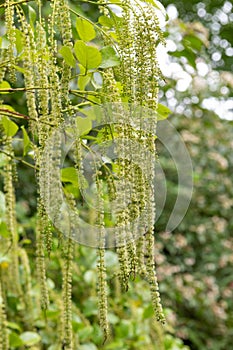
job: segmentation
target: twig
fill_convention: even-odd
[[[13,116],[12,117],[20,119],[25,119],[29,120],[30,118],[27,116],[17,112],[12,111],[5,109],[0,108],[0,114],[8,116],[9,114]]]
[[[22,92],[26,91],[41,90],[52,89],[52,87],[31,87],[27,88],[0,88],[0,95],[1,93],[14,92],[19,92],[23,91]]]
[[[1,8],[9,6],[13,6],[18,5],[24,3],[26,3],[31,1],[33,0],[23,0],[16,2],[8,4],[10,5],[3,3],[5,4],[1,4],[0,7]]]
[[[0,148],[0,152],[4,154],[9,157],[9,158],[14,159],[21,162],[22,163],[34,169],[39,170],[38,167],[37,167],[26,161],[18,157],[15,157],[10,154],[9,154],[1,149]]]

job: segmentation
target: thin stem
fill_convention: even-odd
[[[0,115],[2,115],[10,117],[19,119],[30,120],[37,121],[37,122],[51,126],[56,126],[56,124],[50,123],[46,121],[43,121],[39,118],[38,120],[34,118],[29,117],[20,113],[3,109],[0,108]]]
[[[3,93],[18,92],[31,91],[35,90],[52,89],[52,87],[31,87],[27,88],[7,88],[9,89],[5,88],[0,88],[0,94]]]
[[[0,148],[0,153],[2,153],[9,157],[9,158],[14,159],[21,162],[22,163],[34,169],[39,170],[37,167],[28,162],[24,160],[19,157],[15,157],[10,154],[9,154],[1,149]]]
[[[105,95],[95,91],[77,90],[70,90],[70,93],[73,94],[77,93],[82,94],[88,94],[96,96]]]
[[[24,3],[30,2],[33,0],[23,0],[16,2],[8,4],[10,5],[6,4],[1,4],[0,7],[1,8],[8,6],[13,6],[18,5]]]
[[[93,101],[90,99],[77,91],[73,90],[72,93],[70,90],[70,93],[83,99],[97,105],[101,105],[100,103]]]
[[[21,119],[25,119],[29,120],[30,118],[27,116],[17,112],[12,111],[5,109],[0,108],[0,114],[8,116],[10,115],[15,118]]]

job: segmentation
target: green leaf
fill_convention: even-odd
[[[23,36],[22,32],[18,29],[16,27],[15,31],[16,43],[16,48],[18,53],[20,53],[23,49],[24,45],[23,47]]]
[[[68,182],[72,183],[76,185],[78,184],[78,179],[77,170],[73,167],[68,167],[66,168],[62,168],[61,171],[61,181],[64,182]]]
[[[21,128],[23,132],[23,138],[24,148],[23,155],[25,156],[27,153],[30,147],[30,139],[23,125]]]
[[[152,317],[154,314],[154,310],[152,306],[153,305],[149,305],[144,309],[143,314],[143,318],[146,319]]]
[[[11,89],[11,88],[10,84],[6,81],[2,81],[0,84],[0,89],[7,89],[5,90]],[[5,91],[7,92],[1,92],[0,90],[0,94],[9,94],[9,92]]]
[[[120,64],[120,60],[112,46],[106,46],[100,50],[102,57],[102,61],[100,67],[101,68],[108,68],[112,67],[117,66]]]
[[[67,183],[67,185],[66,183],[64,187],[63,187],[65,195],[66,194],[71,194],[75,197],[73,198],[79,198],[80,196],[80,192],[78,187],[76,183],[75,185],[73,184]]]
[[[34,28],[34,26],[37,16],[36,12],[31,6],[27,5],[29,17],[29,20],[32,27]]]
[[[40,335],[36,334],[38,333],[32,332],[25,332],[20,335],[20,339],[22,340],[24,345],[28,346],[32,346],[38,343],[41,339]]]
[[[99,17],[98,21],[101,25],[106,27],[111,28],[113,27],[113,23],[112,19],[106,16],[103,15]]]
[[[185,47],[192,48],[190,49],[200,51],[203,46],[204,45],[202,40],[196,36],[192,35],[186,35],[182,41]]]
[[[6,110],[10,112],[13,112],[11,111],[15,112],[15,110],[12,106],[3,104],[0,104],[0,109],[2,109]]]
[[[18,128],[17,124],[10,120],[8,117],[4,116],[5,117],[2,117],[1,121],[5,132],[8,137],[13,137],[17,132],[19,128]]]
[[[20,327],[17,323],[11,322],[7,322],[7,327],[10,329],[16,330],[20,332],[21,332],[21,328]]]
[[[27,70],[21,67],[16,65],[12,65],[15,69],[21,73],[25,74],[26,71]]]
[[[92,123],[90,118],[86,118],[78,117],[76,119],[76,125],[80,136],[84,134],[87,134],[92,128]]]
[[[93,86],[94,86],[95,89],[99,89],[102,88],[103,84],[103,78],[101,74],[102,73],[96,72],[95,71],[92,78],[92,82],[91,80]]]
[[[171,110],[167,107],[161,104],[158,104],[157,115],[158,113],[158,120],[162,120],[167,119],[170,114],[171,114]]]
[[[66,64],[72,67],[75,67],[75,61],[71,48],[67,46],[63,46],[59,51],[59,52],[64,59]]]
[[[11,332],[9,336],[10,347],[13,348],[17,348],[23,346],[23,344],[24,344],[22,340],[15,332]]]
[[[96,37],[96,33],[94,27],[95,26],[88,21],[88,20],[81,18],[77,18],[76,24],[76,28],[80,38],[81,39],[84,41],[88,41],[92,40]]]
[[[85,327],[80,330],[79,330],[78,334],[80,339],[81,342],[82,340],[82,342],[89,339],[93,331],[93,328],[91,326],[87,326]],[[87,349],[89,350],[89,348]]]
[[[7,226],[5,222],[1,222],[3,223],[0,223],[0,236],[6,238],[8,238],[10,236],[10,232],[8,231]]]
[[[85,90],[86,86],[90,81],[91,77],[90,75],[83,75],[85,76],[80,75],[78,79],[78,86],[80,90]]]
[[[92,46],[87,46],[83,41],[79,40],[77,40],[74,47],[75,54],[77,58],[82,65],[86,70],[90,69],[94,69],[98,67],[101,64],[102,58],[101,54],[98,49]]]

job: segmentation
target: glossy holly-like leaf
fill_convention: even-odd
[[[90,46],[86,45],[83,41],[79,40],[77,40],[74,47],[75,54],[77,58],[82,65],[86,70],[93,69],[97,68],[101,64],[102,58],[101,54],[98,49],[92,46]]]
[[[88,20],[81,18],[77,18],[76,24],[76,28],[80,38],[81,39],[84,41],[89,41],[93,40],[96,36],[96,31],[95,33],[94,25],[89,22]]]

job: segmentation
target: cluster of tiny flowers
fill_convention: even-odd
[[[73,265],[74,245],[74,241],[70,238],[66,241],[65,253],[63,271],[63,281],[62,285],[63,303],[63,320],[62,341],[63,347],[68,350],[73,350],[73,342],[72,319],[72,277]]]
[[[122,62],[121,66],[118,70],[123,87],[123,95],[124,99],[134,106],[140,106],[154,111],[152,121],[156,126],[156,111],[158,103],[158,87],[161,74],[157,60],[157,47],[159,43],[164,44],[164,40],[155,9],[152,4],[146,4],[139,0],[134,1],[128,0],[124,2],[122,25],[118,29],[118,34],[119,40],[118,44]],[[134,210],[136,215],[143,212],[143,208],[147,209],[144,216],[145,222],[145,233],[139,240],[136,245],[132,245],[125,251],[123,246],[117,248],[119,257],[120,267],[120,276],[124,277],[123,271],[128,278],[124,265],[129,265],[130,260],[130,256],[137,255],[135,267],[149,282],[152,296],[152,301],[158,320],[164,323],[164,318],[161,305],[156,274],[155,270],[154,241],[153,230],[155,218],[154,193],[148,183],[153,183],[154,177],[154,163],[156,154],[153,135],[149,132],[144,132],[141,126],[143,123],[141,114],[135,117],[139,119],[139,132],[137,135],[128,128],[123,129],[124,136],[136,141],[140,146],[141,152],[136,153],[141,164],[141,172],[137,172],[130,178],[137,188],[139,199],[128,215],[134,217]],[[125,115],[125,124],[130,124],[130,115]],[[122,145],[120,152],[122,156],[126,153]],[[124,215],[121,215],[121,221],[125,220]],[[147,259],[144,258],[144,251],[146,251]],[[130,173],[130,168],[125,171]],[[145,148],[149,152],[144,152]],[[123,280],[123,284],[127,283]]]
[[[7,325],[4,299],[3,296],[1,280],[0,281],[0,349],[3,350],[8,350],[9,348],[9,341]]]
[[[107,279],[105,261],[105,242],[104,219],[104,205],[102,196],[103,194],[103,184],[101,179],[97,175],[96,182],[98,194],[98,223],[99,238],[100,246],[98,250],[98,262],[97,266],[98,272],[98,293],[99,315],[100,325],[104,333],[104,337],[106,341],[109,334],[109,327],[107,317]]]
[[[7,38],[9,42],[9,45],[7,49],[8,70],[8,71],[10,75],[10,78],[13,82],[15,79],[15,74],[13,64],[14,66],[15,60],[14,51],[15,47],[16,37],[16,29],[14,23],[14,6],[11,4],[15,1],[13,0],[6,0],[5,3],[5,21],[7,33]]]

